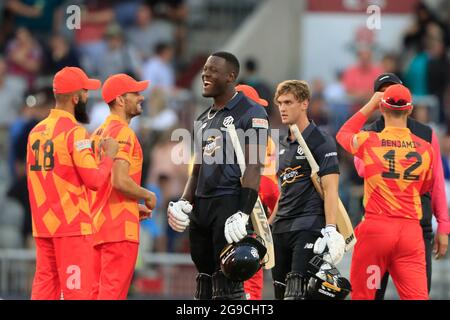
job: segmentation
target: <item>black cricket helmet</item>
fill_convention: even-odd
[[[248,236],[238,242],[227,245],[222,251],[220,255],[220,266],[223,273],[227,278],[233,281],[245,281],[249,279],[261,268],[263,259],[267,251],[266,247],[261,242],[255,238]]]
[[[307,294],[308,299],[315,300],[344,300],[351,291],[351,285],[348,279],[342,276],[336,267],[332,264],[324,260],[322,255],[316,255],[309,261],[308,272],[310,276],[310,279],[308,283]]]

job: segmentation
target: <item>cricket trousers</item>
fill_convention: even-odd
[[[94,279],[92,289],[91,299],[96,300],[125,300],[127,296],[134,272],[138,253],[139,243],[128,241],[122,241],[116,242],[99,244],[94,247]]]
[[[55,237],[49,238],[35,237],[36,247],[36,272],[33,280],[31,298],[33,300],[60,300],[62,296],[64,300],[84,300],[89,299],[92,286],[93,274],[93,239],[91,235],[86,235],[82,236]]]
[[[355,230],[355,235],[358,240],[354,248],[350,273],[350,280],[352,287],[352,293],[351,298],[355,300],[373,300],[382,278],[386,271],[390,273],[401,300],[424,300],[428,299],[425,252],[422,230],[419,221],[407,219],[381,216],[366,215],[365,220],[360,223]]]

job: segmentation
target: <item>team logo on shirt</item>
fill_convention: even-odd
[[[232,124],[234,123],[234,118],[231,116],[229,116],[225,118],[223,122],[223,126],[226,128]]]
[[[299,145],[297,149],[297,153],[298,155],[296,157],[297,160],[301,159],[305,159],[307,157],[304,155],[304,151],[300,145]]]
[[[286,184],[290,184],[296,181],[296,180],[304,175],[299,173],[299,169],[301,168],[301,165],[300,165],[293,168],[288,167],[281,173],[280,177],[282,181],[282,186],[284,186]]]
[[[215,153],[215,151],[219,149],[221,147],[217,145],[217,140],[221,138],[220,136],[214,137],[216,136],[211,136],[207,138],[205,147],[203,148],[204,152],[204,155],[208,155],[209,156],[214,157]]]

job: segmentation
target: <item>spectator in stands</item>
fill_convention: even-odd
[[[80,63],[77,55],[75,51],[64,37],[55,33],[51,38],[49,44],[49,49],[47,53],[46,52],[45,64],[43,69],[43,73],[47,75],[53,75],[57,72],[63,68],[67,66],[71,66],[80,67]]]
[[[354,102],[360,106],[362,101],[367,101],[372,94],[373,87],[373,83],[377,76],[383,72],[383,70],[380,66],[373,62],[372,55],[372,51],[369,45],[362,44],[357,47],[357,54],[358,60],[356,64],[352,65],[345,70],[343,76],[343,83],[347,93],[354,101]]]
[[[428,60],[426,81],[428,92],[433,95],[435,95],[438,101],[439,109],[439,123],[445,123],[446,117],[444,103],[444,96],[446,88],[449,83],[450,74],[450,62],[445,50],[445,46],[442,38],[428,38],[427,43],[427,48]]]
[[[107,49],[104,39],[105,32],[109,24],[115,21],[115,13],[109,1],[85,0],[84,2],[85,8],[81,17],[81,28],[75,30],[75,42],[80,54],[81,62],[83,68],[87,74],[91,74],[97,76],[99,73],[99,64],[103,57]]]
[[[160,20],[153,20],[151,8],[148,5],[142,4],[136,14],[135,25],[128,30],[127,34],[127,38],[131,45],[133,45],[138,51],[141,59],[144,61],[150,58],[154,55],[156,46],[157,44],[162,42],[167,43],[174,43],[174,32],[172,24],[166,21]]]
[[[112,74],[123,73],[127,74],[136,79],[141,79],[142,77],[140,68],[141,66],[141,61],[138,56],[137,51],[131,46],[125,43],[124,34],[123,29],[116,22],[107,27],[105,34],[105,38],[107,42],[107,50],[101,58],[99,66],[100,73],[99,74],[101,80],[103,81]]]
[[[6,0],[6,6],[15,16],[14,22],[16,27],[25,27],[41,40],[46,39],[54,30],[55,13],[64,1],[60,0]]]
[[[7,67],[5,59],[0,55],[0,123],[0,128],[6,129],[11,124],[18,114],[23,101],[23,96],[27,86],[25,80],[20,77],[12,75],[7,73]]]
[[[267,100],[269,104],[266,110],[270,117],[275,111],[275,115],[279,117],[277,112],[279,108],[274,108],[272,101],[273,99],[273,93],[271,89],[269,84],[263,79],[259,73],[259,65],[257,60],[251,56],[245,61],[242,79],[238,83],[246,84],[253,87],[259,94],[260,98]]]
[[[28,88],[32,88],[38,73],[41,67],[43,56],[42,50],[39,44],[29,31],[29,30],[23,27],[19,27],[15,32],[15,36],[8,44],[6,50],[8,70],[8,73],[22,77],[27,81]]]
[[[167,92],[172,92],[175,88],[175,72],[173,67],[172,62],[174,55],[174,50],[171,44],[165,43],[160,43],[156,45],[155,52],[155,56],[147,60],[142,68],[143,72],[143,80],[149,80],[152,85],[152,89],[158,88],[162,88]]]

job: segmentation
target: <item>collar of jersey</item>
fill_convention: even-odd
[[[233,109],[242,98],[243,97],[243,93],[242,92],[238,92],[235,97],[230,100],[225,106],[224,109],[231,110]]]
[[[127,127],[128,125],[128,124],[125,120],[118,116],[114,114],[110,114],[107,119],[109,122],[115,120],[120,122],[126,125]]]
[[[69,118],[75,122],[77,122],[74,116],[70,112],[60,109],[51,109],[50,114],[49,116],[52,117],[56,118],[59,117],[64,117]]]
[[[410,129],[406,127],[405,128],[399,127],[395,127],[387,126],[389,127],[384,127],[386,128],[382,131],[394,133],[399,133],[403,134],[406,133],[410,133]]]
[[[307,139],[313,130],[316,126],[313,120],[308,120],[310,121],[309,125],[305,128],[303,132],[301,133],[305,141]],[[286,137],[284,139],[286,143],[290,143],[290,144],[294,143],[298,143],[297,140],[292,141],[288,139],[291,133],[289,128],[288,131],[288,133]]]

